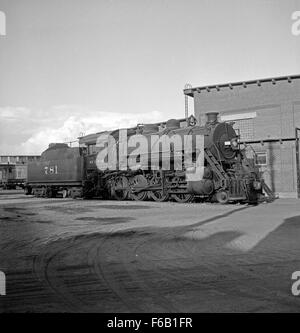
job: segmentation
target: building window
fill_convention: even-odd
[[[1,158],[1,162],[4,163],[8,163],[8,156],[2,156]]]
[[[255,154],[255,164],[259,166],[266,166],[267,164],[267,153],[265,152],[259,152]]]
[[[14,156],[10,156],[10,163],[15,164],[16,162],[16,157]]]
[[[239,131],[240,137],[240,139],[245,141],[250,140],[254,140],[254,128],[253,119],[245,119],[241,120],[238,120],[234,121],[234,123],[233,128],[238,131]]]
[[[223,114],[220,116],[220,120],[223,121],[233,124],[233,128],[237,131],[240,136],[241,141],[249,141],[254,140],[254,119],[257,115],[256,112],[247,112],[245,113],[235,114],[227,113]]]
[[[91,155],[89,154],[94,154],[98,152],[99,150],[97,146],[96,148],[96,144],[91,144],[89,145],[88,146],[88,154]]]

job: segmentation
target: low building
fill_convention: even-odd
[[[0,155],[0,164],[27,164],[27,163],[32,161],[36,161],[40,159],[40,155]]]
[[[19,182],[24,183],[27,177],[27,166],[28,162],[33,161],[40,159],[40,155],[0,155],[0,186],[6,187],[8,183],[14,184],[15,183],[19,184]]]
[[[220,121],[233,122],[235,129],[239,132],[241,141],[247,144],[247,153],[255,157],[256,163],[260,168],[268,185],[281,197],[296,197],[300,195],[300,171],[298,165],[297,142],[295,128],[300,127],[300,75],[278,77],[239,82],[211,85],[185,89],[183,94],[193,97],[195,116],[201,125],[205,123],[205,113],[212,111],[219,112]]]

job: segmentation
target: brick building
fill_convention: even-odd
[[[219,112],[220,121],[234,122],[234,126],[240,133],[240,139],[248,145],[247,150],[248,155],[255,158],[256,162],[259,166],[268,185],[281,197],[297,197],[300,193],[297,183],[300,171],[297,167],[296,156],[296,150],[295,127],[300,127],[300,75],[270,78],[249,81],[212,85],[185,89],[184,94],[194,98],[194,107],[195,115],[201,125],[205,123],[205,113],[211,111]]]

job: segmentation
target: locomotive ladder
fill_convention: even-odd
[[[220,180],[225,180],[229,178],[223,168],[214,156],[209,149],[205,149],[204,151],[206,159],[212,168],[213,170],[217,175]]]
[[[263,179],[262,181],[262,188],[267,195],[267,200],[272,201],[277,198],[275,194],[270,188],[264,181]]]

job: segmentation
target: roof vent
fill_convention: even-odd
[[[208,124],[212,124],[218,122],[218,114],[220,113],[216,112],[210,112],[206,113],[207,118],[206,123]]]

